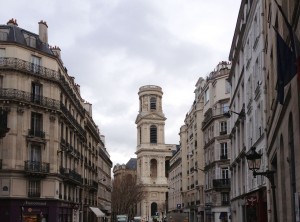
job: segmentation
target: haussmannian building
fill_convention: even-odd
[[[203,135],[201,128],[201,126],[203,119],[203,102],[202,97],[203,91],[203,87],[205,83],[204,79],[200,77],[196,84],[196,88],[194,91],[195,99],[189,111],[186,115],[184,121],[185,124],[180,128],[180,144],[182,152],[182,194],[183,198],[182,207],[183,213],[188,214],[189,221],[195,222],[204,220],[204,187],[205,183],[204,164]]]
[[[261,176],[253,177],[253,173],[248,168],[247,160],[245,154],[254,146],[257,152],[262,155],[261,172],[268,169],[266,150],[267,145],[266,122],[266,93],[265,88],[266,84],[265,77],[265,48],[264,25],[267,20],[265,1],[253,0],[255,1],[243,0],[241,4],[231,47],[229,58],[232,64],[229,80],[231,87],[231,95],[230,110],[236,113],[231,113],[230,121],[231,151],[231,160],[230,164],[232,177],[231,202],[231,213],[232,221],[275,221],[271,219],[271,211],[267,204],[269,196],[271,192],[265,177]]]
[[[284,66],[287,61],[278,59],[277,55],[278,51],[276,34],[274,27],[285,43],[288,47],[292,48],[291,37],[283,16],[275,2],[270,0],[264,0],[265,13],[264,20],[265,31],[263,36],[265,45],[265,70],[264,74],[266,81],[264,87],[266,94],[266,104],[265,108],[266,116],[266,121],[265,130],[267,137],[266,153],[268,162],[267,163],[268,169],[275,171],[274,177],[276,189],[276,199],[270,198],[267,208],[271,215],[271,221],[275,221],[273,216],[277,215],[277,221],[290,221],[294,222],[299,221],[300,215],[300,170],[300,162],[299,158],[300,154],[300,133],[299,129],[300,123],[300,87],[299,60],[297,61],[298,69],[298,76],[296,75],[284,84],[282,103],[278,100],[280,80],[277,76],[288,76],[288,70],[280,74],[278,70],[278,65]],[[296,0],[278,0],[277,2],[282,8],[284,15],[291,26],[292,32],[294,35],[294,39],[300,39],[300,1]],[[277,206],[274,213],[274,203],[276,200]]]
[[[16,19],[12,19],[5,25],[0,25],[0,123],[0,214],[1,222],[13,222],[17,221],[32,222],[80,222],[87,221],[92,222],[108,220],[110,212],[111,172],[112,163],[105,147],[105,143],[98,127],[94,122],[92,116],[92,105],[82,99],[80,93],[80,87],[69,74],[62,61],[60,47],[50,47],[48,43],[48,27],[45,21],[39,22],[39,35],[18,27]],[[107,182],[102,182],[104,177]]]
[[[230,180],[231,176],[229,167],[230,163],[231,147],[229,135],[229,126],[228,120],[224,115],[229,110],[230,94],[230,88],[227,81],[231,66],[229,62],[221,61],[216,67],[207,77],[205,85],[203,87],[203,111],[204,117],[201,128],[203,132],[204,165],[205,179],[204,195],[205,203],[205,213],[204,217],[206,222],[215,222],[220,221],[225,222],[230,221]]]

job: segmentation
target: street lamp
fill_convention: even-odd
[[[192,172],[200,170],[200,171],[204,172],[206,171],[200,168],[194,168],[193,167]]]
[[[257,175],[259,175],[267,177],[271,185],[273,201],[274,220],[274,222],[277,222],[277,215],[276,208],[277,210],[276,204],[276,200],[275,187],[276,189],[274,178],[275,171],[266,170],[265,172],[258,172],[256,171],[260,169],[262,154],[257,153],[256,151],[256,147],[252,146],[250,149],[245,155],[248,163],[249,171],[250,169],[253,173],[253,175],[254,179]]]
[[[229,111],[223,113],[223,114],[226,118],[230,118],[232,114],[235,114],[242,118],[246,117],[245,116],[245,112],[244,107],[239,113],[231,110],[227,110]]]

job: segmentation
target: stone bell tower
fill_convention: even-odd
[[[172,154],[172,150],[176,149],[176,145],[165,145],[165,137],[164,128],[166,119],[162,109],[162,97],[163,93],[161,87],[152,85],[141,86],[138,93],[140,102],[139,109],[139,113],[136,118],[137,132],[137,147],[136,151],[137,159],[137,180],[138,184],[142,185],[145,198],[138,206],[138,212],[144,221],[151,221],[155,218],[161,220],[164,215],[166,215],[166,194],[168,191],[168,187],[166,169],[168,165],[168,161]]]

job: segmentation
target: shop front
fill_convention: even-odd
[[[68,202],[64,202],[57,200],[42,200],[44,201],[39,200],[5,199],[0,199],[0,221],[3,222],[79,222],[79,211],[74,204]]]
[[[267,204],[267,193],[265,188],[263,188],[261,189],[251,193],[247,193],[249,194],[245,196],[246,210],[246,222],[263,222],[268,221]]]

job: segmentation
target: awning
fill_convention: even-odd
[[[105,215],[99,208],[95,207],[89,207],[93,212],[96,216],[97,217],[105,217]]]

